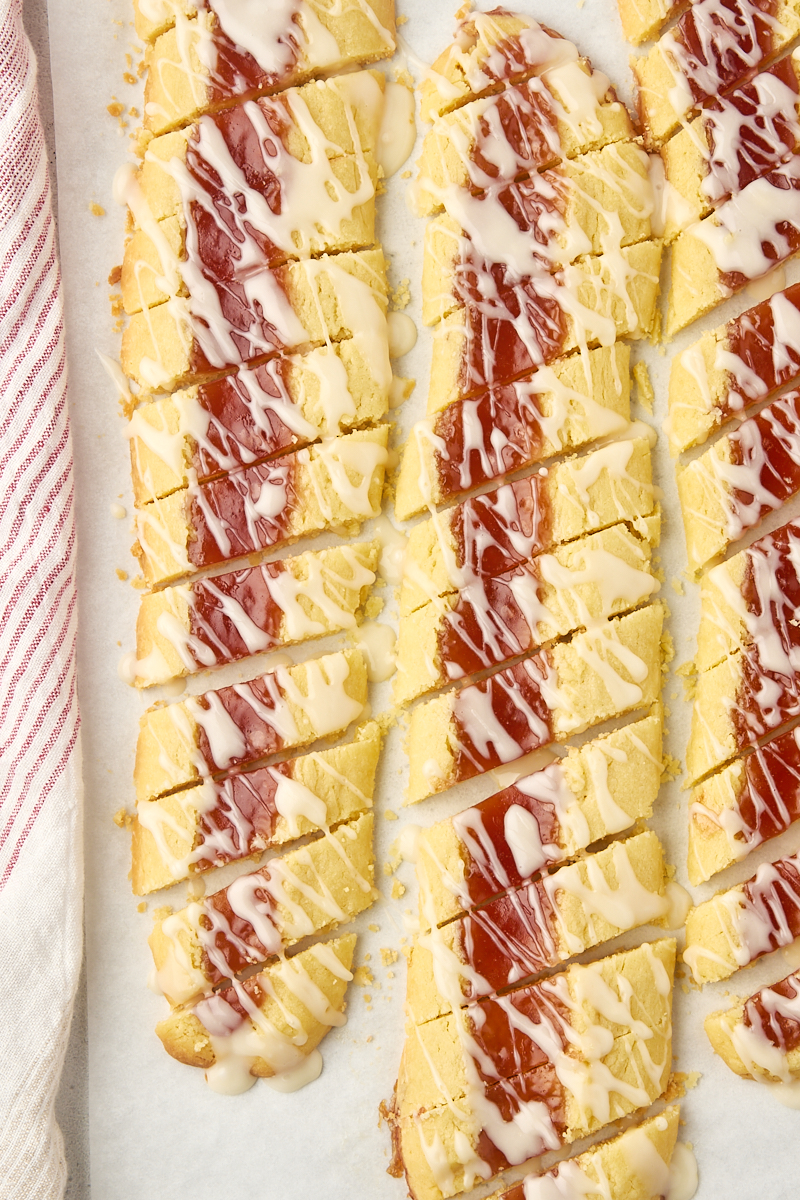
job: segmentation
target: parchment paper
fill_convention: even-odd
[[[404,1184],[387,1176],[389,1136],[378,1124],[378,1103],[391,1095],[403,1037],[404,959],[387,969],[380,948],[401,950],[405,914],[416,906],[412,867],[404,864],[395,875],[410,889],[401,900],[389,899],[392,881],[381,874],[391,846],[406,821],[428,824],[501,787],[491,775],[410,810],[401,809],[405,779],[401,728],[393,729],[383,754],[377,797],[377,864],[384,899],[354,924],[360,935],[357,961],[370,967],[376,981],[367,987],[350,986],[347,1024],[322,1043],[325,1068],[318,1081],[294,1095],[276,1094],[261,1082],[240,1098],[214,1095],[201,1074],[167,1057],[152,1030],[167,1006],[145,987],[151,962],[146,943],[155,906],[185,904],[185,884],[152,899],[142,915],[128,885],[129,837],[111,822],[118,808],[135,806],[131,777],[138,717],[153,697],[135,694],[118,679],[117,662],[133,645],[138,593],[114,571],[136,572],[129,552],[131,503],[127,446],[113,388],[94,351],[119,354],[109,310],[107,275],[122,256],[123,214],[112,201],[112,178],[128,152],[128,134],[106,110],[113,97],[141,108],[141,86],[124,83],[125,55],[142,56],[132,28],[130,0],[50,0],[49,17],[56,122],[61,253],[66,287],[72,413],[77,469],[81,633],[79,653],[86,783],[90,1147],[92,1200],[232,1200],[251,1195],[279,1200],[344,1200],[358,1194],[371,1200],[401,1200]],[[678,980],[675,998],[675,1069],[703,1072],[700,1084],[684,1101],[682,1137],[694,1145],[700,1169],[699,1200],[749,1200],[762,1194],[780,1200],[798,1197],[796,1145],[800,1115],[781,1106],[763,1087],[736,1078],[711,1052],[700,1024],[705,1013],[724,1004],[727,991],[746,993],[792,969],[780,953],[728,983],[685,994]],[[423,222],[411,216],[404,199],[405,181],[395,175],[380,203],[380,229],[394,284],[408,277],[413,298],[408,310],[421,330],[417,346],[396,368],[419,383],[398,418],[397,446],[412,420],[424,414],[431,337],[418,320]],[[584,7],[555,0],[516,0],[517,6],[571,37],[629,98],[628,55],[612,0],[588,0]],[[664,492],[663,597],[669,606],[677,665],[692,656],[698,616],[695,587],[675,593],[685,560],[671,460],[662,436],[655,454],[657,481]],[[409,18],[399,32],[420,59],[431,61],[451,38],[455,1],[398,0],[399,12]],[[648,345],[635,349],[650,369],[657,396],[656,417],[636,413],[660,427],[665,413],[669,357],[753,300],[739,297],[692,327],[662,354]],[[653,823],[684,885],[687,799],[678,782],[663,785]],[[697,900],[749,876],[760,862],[798,847],[799,827],[694,893]],[[691,711],[672,675],[665,684],[669,752],[682,759]],[[252,661],[214,675],[214,685],[256,675],[265,666]],[[342,642],[330,639],[291,653],[296,662]],[[388,684],[372,688],[373,711],[388,707]],[[194,678],[190,692],[211,686],[208,676]],[[127,519],[114,519],[112,505],[124,505]],[[222,884],[240,868],[229,868],[211,886]],[[791,507],[764,528],[774,527],[795,510]],[[640,933],[605,948],[641,941]],[[102,205],[106,216],[92,215],[90,203]],[[385,621],[394,612],[388,588]]]

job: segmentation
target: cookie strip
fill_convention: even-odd
[[[649,336],[655,329],[662,243],[648,240],[607,256],[602,255],[580,260],[554,273],[529,278],[508,289],[453,311],[438,324],[434,335],[428,408],[433,412],[460,398],[471,396],[497,384],[513,380],[576,349],[611,344],[620,337],[639,339]]]
[[[710,900],[690,910],[686,924],[686,946],[683,957],[698,984],[725,979],[739,969],[752,963],[763,955],[789,944],[800,935],[800,854],[761,865],[755,875],[745,883],[718,893]]]
[[[698,0],[646,55],[634,60],[633,69],[637,85],[637,101],[643,126],[651,144],[660,146],[696,108],[730,90],[749,74],[779,54],[800,32],[800,13],[791,0],[704,0]]]
[[[171,391],[188,383],[280,353],[359,336],[386,346],[387,287],[384,256],[379,249],[313,259],[210,284],[199,271],[188,296],[177,295],[161,305],[133,315],[123,334],[121,360],[124,373],[146,389]],[[166,247],[165,254],[174,256],[174,248]],[[188,264],[178,264],[185,276]]]
[[[467,104],[437,119],[423,141],[414,198],[420,216],[429,216],[443,209],[442,190],[451,187],[482,191],[502,180],[512,180],[552,165],[562,158],[571,158],[633,136],[629,115],[605,77],[583,58],[554,68],[494,95]]]
[[[383,93],[372,72],[346,78],[355,82],[349,90],[337,81],[311,89],[292,90],[278,99],[241,104],[214,117],[206,116],[188,130],[156,139],[146,151],[145,165],[117,177],[116,189],[129,204],[135,228],[126,246],[122,266],[121,289],[124,312],[131,314],[158,305],[172,296],[202,292],[202,280],[217,286],[293,259],[368,247],[374,243],[376,166],[370,142],[376,144]],[[330,136],[342,123],[349,135],[337,139],[355,148],[342,154]],[[325,121],[326,100],[332,110]],[[308,104],[312,97],[322,104]]]
[[[707,451],[688,465],[678,476],[677,481],[686,538],[689,569],[696,574],[759,523],[766,514],[780,509],[800,488],[800,390],[795,390],[770,403],[755,416],[747,419],[733,432],[721,438]]]
[[[255,964],[268,960],[308,935],[328,931],[349,920],[374,903],[373,815],[367,813],[299,849],[274,858],[256,872],[239,876],[232,884],[155,923],[149,939],[159,986],[171,1005],[188,1004]]]
[[[357,431],[203,484],[194,484],[136,510],[137,544],[134,548],[149,586],[161,586],[211,566],[268,549],[327,530],[344,528],[355,533],[364,520],[379,515],[387,458],[388,425],[369,430]]]
[[[689,809],[688,869],[690,882],[694,885],[704,882],[728,866],[741,860],[765,841],[782,833],[800,818],[800,727],[775,738],[745,757],[734,762],[696,787],[692,792]]]
[[[254,23],[243,6],[224,1],[190,5],[180,2],[157,5],[147,0],[142,7],[171,11],[169,19],[146,23],[153,43],[145,55],[148,73],[145,85],[144,132],[157,135],[186,124],[203,113],[226,107],[231,101],[267,95],[303,83],[322,71],[333,75],[345,68],[390,58],[396,46],[393,0],[348,0],[334,7],[316,0],[289,0],[271,6],[270,20]]]
[[[234,767],[254,765],[280,751],[303,747],[318,739],[339,734],[362,715],[367,699],[366,663],[360,651],[353,649],[330,654],[292,667],[278,667],[253,680],[201,694],[167,706],[153,706],[141,717],[134,772],[137,802],[155,799],[210,777],[226,774]]]
[[[671,1181],[670,1164],[678,1133],[680,1113],[678,1106],[672,1106],[638,1126],[599,1144],[574,1159],[561,1162],[558,1166],[542,1174],[525,1176],[521,1181],[491,1196],[487,1200],[582,1200],[586,1197],[606,1195],[607,1200],[651,1200],[652,1196],[668,1195]]]
[[[800,1078],[800,974],[795,972],[770,987],[763,988],[745,1001],[739,1001],[727,1010],[711,1013],[705,1018],[704,1027],[713,1049],[736,1075],[764,1082],[792,1082]]]
[[[491,12],[467,12],[457,20],[453,42],[435,60],[420,87],[420,106],[422,118],[427,122],[466,103],[557,67],[578,61],[579,55],[574,44],[527,15],[498,7]]]
[[[632,439],[609,444],[582,457],[562,463],[469,500],[415,525],[409,536],[400,601],[401,617],[449,592],[460,590],[478,577],[497,576],[562,543],[626,520],[642,535],[651,539],[650,520],[654,507],[649,444],[643,439]]]
[[[499,576],[474,580],[459,592],[425,606],[400,619],[397,647],[397,671],[393,686],[393,701],[399,706],[454,681],[464,679],[611,616],[626,612],[648,599],[660,588],[650,569],[651,547],[622,524],[585,538],[581,538]]]
[[[535,874],[572,857],[596,841],[629,828],[637,819],[650,817],[662,775],[661,748],[662,724],[660,711],[579,748],[570,747],[564,758],[518,780],[515,784],[473,806],[420,831],[416,844],[421,918],[439,925],[509,889],[518,886]]]
[[[395,512],[400,521],[457,497],[481,485],[558,454],[579,449],[597,439],[625,432],[630,418],[630,348],[617,344],[589,351],[585,360],[577,356],[560,360],[510,384],[500,385],[472,399],[455,401],[439,413],[414,424],[406,444],[396,487]]]
[[[200,483],[357,427],[373,424],[386,415],[391,375],[387,344],[357,335],[352,339],[315,349],[304,355],[280,356],[254,368],[247,369],[143,403],[132,413],[127,432],[131,447],[131,468],[135,501],[138,506],[166,496],[193,481]]]
[[[740,192],[749,184],[775,167],[790,154],[800,150],[800,65],[793,56],[788,56],[725,96],[714,101],[693,121],[668,141],[662,149],[666,179],[670,190],[666,205],[665,239],[669,242],[683,229],[704,217],[721,202]]]
[[[234,1095],[247,1090],[258,1077],[291,1079],[294,1074],[303,1071],[307,1060],[331,1028],[345,1025],[344,1000],[347,985],[350,980],[357,935],[348,934],[338,939],[321,943],[273,965],[244,982],[238,982],[201,1001],[191,1009],[177,1010],[156,1026],[156,1032],[168,1054],[183,1064],[204,1069],[212,1090]]]
[[[792,677],[800,666],[800,523],[793,521],[753,543],[750,547],[709,571],[704,578],[701,591],[701,619],[695,665],[698,673],[707,670],[729,654],[740,651],[751,658],[754,671]]]
[[[420,934],[408,960],[407,1009],[413,1021],[419,1025],[473,1000],[504,989],[640,925],[660,921],[667,912],[663,851],[656,835],[647,831],[557,870],[494,899],[443,927]]]
[[[673,359],[670,376],[668,432],[672,454],[704,442],[715,428],[800,376],[800,284],[793,284],[713,331],[707,333],[691,347]]]
[[[426,1109],[421,1105],[396,1121],[396,1142],[412,1193],[421,1200],[434,1200],[466,1190],[510,1164],[515,1165],[577,1139],[615,1119],[649,1105],[665,1088],[671,1064],[671,991],[676,943],[665,940],[585,966],[576,966],[538,986],[472,1008],[455,1027],[452,1017],[410,1031],[398,1086],[398,1101],[414,1098],[416,1080],[441,1068],[438,1105]],[[516,1059],[537,1064],[510,1077],[499,1051],[507,1048],[512,1073]],[[437,1033],[443,1049],[453,1054],[452,1066],[433,1043]]]
[[[762,175],[700,222],[692,225],[677,238],[672,251],[672,279],[667,312],[667,335],[671,336],[728,298],[790,259],[800,250],[800,218],[798,196],[800,189],[800,154]]]
[[[381,731],[376,722],[361,726],[354,741],[258,769],[235,773],[217,782],[207,779],[204,783],[139,805],[132,826],[132,863],[131,878],[134,894],[145,895],[176,882],[284,844],[302,836],[351,820],[372,806],[375,775],[381,744]]]
[[[492,292],[504,292],[524,278],[558,270],[584,255],[619,252],[619,248],[648,240],[652,235],[653,191],[649,176],[649,157],[634,142],[621,142],[597,152],[589,153],[517,182],[497,184],[476,195],[454,185],[440,191],[445,212],[426,224],[423,266],[423,321],[432,325],[460,305],[475,304]]]
[[[412,711],[407,744],[410,772],[406,803],[410,805],[549,744],[566,740],[575,733],[656,702],[660,686],[662,608],[657,604],[612,620],[593,630],[578,634],[568,643],[559,643],[493,675],[478,684],[467,685],[419,705]]]
[[[135,686],[148,687],[242,659],[250,655],[300,643],[332,633],[355,629],[374,583],[380,550],[377,542],[352,545],[342,545],[161,590],[144,597],[139,608],[136,636]]]

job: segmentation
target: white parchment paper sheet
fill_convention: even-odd
[[[166,1004],[146,989],[151,912],[141,915],[128,886],[129,838],[111,823],[116,809],[133,806],[132,771],[137,719],[150,699],[131,692],[117,677],[117,662],[132,645],[138,593],[115,577],[117,567],[133,574],[127,446],[113,388],[95,356],[95,347],[116,356],[119,339],[112,333],[106,277],[122,255],[123,215],[112,203],[112,175],[128,154],[128,133],[105,110],[113,97],[141,108],[141,87],[123,83],[126,52],[138,61],[129,0],[50,0],[49,14],[57,141],[60,236],[65,283],[73,426],[77,465],[81,623],[80,676],[87,796],[87,949],[89,998],[91,1179],[93,1200],[232,1200],[241,1197],[401,1200],[404,1184],[385,1175],[390,1139],[378,1122],[378,1103],[391,1094],[403,1037],[404,959],[386,969],[379,949],[401,947],[404,911],[414,906],[413,869],[403,865],[396,876],[410,886],[405,897],[393,901],[381,867],[405,822],[430,823],[501,786],[490,777],[403,812],[404,761],[400,728],[392,731],[383,757],[377,803],[377,878],[386,898],[358,920],[360,964],[369,953],[375,984],[349,991],[348,1024],[323,1042],[325,1069],[319,1080],[298,1094],[280,1096],[260,1083],[240,1098],[211,1094],[200,1073],[169,1060],[152,1031]],[[676,1069],[702,1071],[702,1080],[684,1101],[685,1139],[693,1142],[700,1168],[699,1200],[749,1200],[763,1194],[778,1200],[796,1198],[800,1114],[781,1107],[762,1087],[737,1079],[711,1053],[701,1027],[703,1014],[723,1004],[726,990],[748,991],[789,971],[785,956],[774,955],[728,985],[683,993],[679,980],[675,1000]],[[413,397],[399,413],[398,445],[410,422],[424,413],[431,336],[418,322],[423,224],[408,213],[402,180],[396,175],[380,203],[381,234],[395,284],[408,277],[420,336],[416,349],[396,366],[419,381]],[[613,1],[517,0],[518,6],[570,37],[629,97],[628,49],[622,39]],[[677,595],[669,583],[683,572],[684,552],[671,462],[662,436],[654,457],[666,513],[662,563],[677,665],[692,656],[697,618],[695,587]],[[454,4],[447,0],[398,0],[403,37],[419,58],[431,61],[451,38]],[[677,782],[663,786],[654,823],[683,882],[687,798]],[[665,416],[670,355],[751,301],[734,300],[678,339],[663,356],[650,346],[636,348],[650,368],[658,399],[655,425]],[[751,874],[758,863],[800,843],[796,829],[694,894],[698,900]],[[690,714],[678,681],[666,682],[670,752],[682,758]],[[215,676],[215,683],[257,675],[254,660]],[[148,903],[184,905],[185,886]],[[374,711],[388,707],[388,686],[373,688]],[[337,643],[332,639],[291,655],[298,661]],[[114,519],[114,504],[126,506],[128,519]],[[208,676],[190,684],[191,692],[209,686]],[[107,210],[102,218],[89,212],[92,201]],[[400,815],[399,822],[382,818],[387,808]]]

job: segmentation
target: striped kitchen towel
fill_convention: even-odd
[[[0,1197],[4,1200],[50,1200],[63,1195],[66,1174],[62,1140],[52,1115],[80,966],[82,894],[79,727],[75,679],[76,610],[72,456],[67,411],[67,387],[60,279],[43,135],[38,111],[35,59],[23,30],[21,0],[0,0],[0,963]]]

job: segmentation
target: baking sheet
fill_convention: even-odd
[[[129,132],[106,111],[113,99],[141,107],[141,87],[124,83],[125,53],[141,58],[132,26],[130,0],[51,0],[49,13],[58,167],[59,226],[65,291],[78,516],[80,612],[79,671],[86,784],[87,938],[91,1187],[93,1200],[224,1200],[245,1195],[305,1200],[313,1194],[340,1200],[356,1192],[373,1200],[401,1200],[406,1188],[384,1172],[390,1155],[388,1133],[378,1125],[378,1104],[391,1095],[403,1037],[404,960],[386,967],[380,949],[400,950],[414,901],[413,868],[404,864],[394,877],[409,886],[405,897],[390,899],[392,880],[381,873],[393,843],[406,822],[429,824],[502,786],[490,775],[408,811],[401,808],[404,779],[402,728],[392,729],[382,758],[377,793],[377,880],[385,898],[353,924],[360,935],[357,961],[372,969],[374,984],[349,987],[347,1025],[331,1033],[322,1045],[325,1068],[318,1081],[294,1095],[276,1094],[261,1082],[240,1098],[214,1095],[200,1073],[168,1059],[152,1030],[167,1006],[145,987],[151,964],[146,942],[155,906],[185,903],[185,884],[150,900],[143,915],[128,887],[129,837],[111,822],[117,809],[134,806],[131,776],[138,718],[150,700],[123,685],[116,664],[132,646],[138,595],[115,571],[133,573],[127,446],[114,390],[94,352],[119,353],[108,301],[107,273],[121,260],[124,217],[111,198],[114,171],[127,157]],[[800,1118],[757,1084],[740,1080],[712,1055],[700,1024],[705,1013],[724,1004],[727,991],[746,993],[792,969],[786,955],[777,953],[729,983],[675,994],[675,1069],[702,1072],[701,1082],[685,1099],[683,1139],[693,1143],[700,1170],[699,1200],[797,1197],[795,1140]],[[418,320],[423,222],[409,214],[404,181],[395,175],[380,203],[380,230],[394,285],[408,277],[420,341],[395,367],[418,380],[415,394],[398,413],[398,445],[410,423],[424,413],[431,337]],[[517,0],[517,6],[571,37],[629,98],[628,46],[622,41],[613,1]],[[678,594],[670,584],[681,577],[685,557],[671,462],[662,436],[654,456],[666,514],[661,555],[677,666],[692,655],[698,615],[696,587]],[[397,0],[412,74],[451,40],[455,4],[448,0]],[[660,427],[665,413],[669,357],[751,301],[740,297],[691,328],[662,353],[650,346],[635,349],[649,366],[657,397],[656,415],[635,414]],[[684,886],[687,800],[679,781],[663,785],[653,823]],[[759,862],[798,848],[799,827],[692,894],[698,900],[753,873]],[[665,685],[669,753],[682,758],[690,710],[672,674]],[[215,674],[214,685],[256,675],[266,663],[250,662]],[[297,662],[342,642],[330,639],[292,652]],[[373,711],[388,708],[388,684],[372,689]],[[782,523],[798,506],[790,506],[762,529]],[[207,675],[189,685],[193,693],[211,685]],[[386,621],[392,614],[391,588],[386,590]],[[126,507],[125,520],[111,514],[114,505]],[[641,940],[638,933],[605,949]],[[94,216],[89,205],[100,204],[106,215]]]

